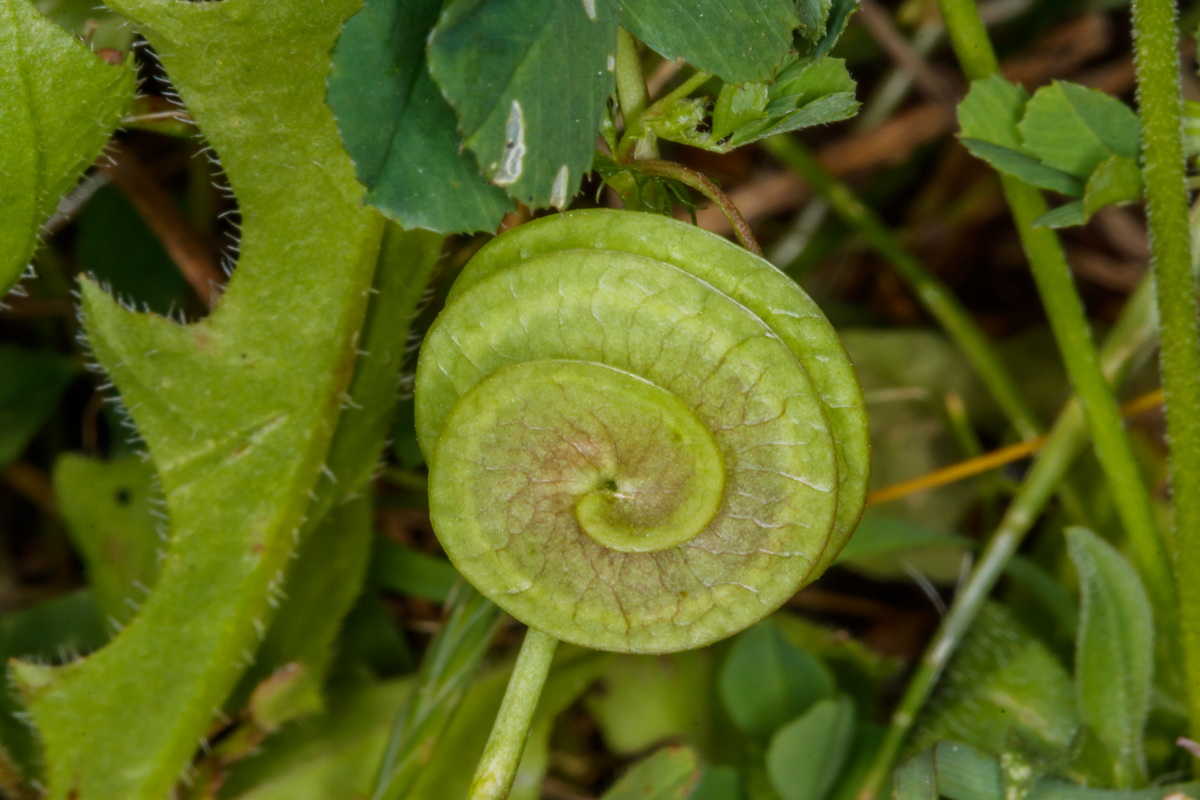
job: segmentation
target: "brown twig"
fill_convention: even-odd
[[[217,287],[224,283],[224,276],[210,247],[187,221],[166,192],[156,181],[149,171],[131,151],[114,142],[108,149],[114,163],[104,169],[111,180],[130,200],[149,227],[161,241],[170,256],[191,287],[207,306],[212,307],[218,297]]]

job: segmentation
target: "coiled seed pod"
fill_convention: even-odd
[[[868,442],[861,390],[834,330],[810,298],[766,261],[693,226],[648,214],[599,210],[563,213],[524,225],[487,244],[467,265],[422,347],[416,379],[416,430],[430,469],[430,510],[435,531],[453,563],[478,589],[518,619],[556,638],[597,649],[655,653],[697,648],[742,630],[772,611],[829,565],[854,528],[864,501],[868,469]]]

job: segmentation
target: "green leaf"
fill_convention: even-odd
[[[767,80],[788,52],[792,42],[791,33],[802,23],[797,13],[795,0],[617,0],[620,24],[667,59],[683,58],[700,70],[714,74],[728,82]]]
[[[166,521],[155,522],[154,505],[163,502],[153,467],[136,456],[105,462],[65,453],[55,464],[53,479],[57,500],[71,539],[83,558],[97,607],[103,617],[122,625],[130,619],[155,582],[158,570],[158,552],[165,548]]]
[[[41,428],[55,411],[60,397],[74,375],[76,370],[71,359],[54,352],[36,351],[0,345],[0,423],[0,468],[5,467],[22,453],[29,441]]]
[[[1074,690],[1068,675],[1052,654],[1001,606],[988,604],[966,638],[921,719],[912,741],[913,750],[921,750],[943,739],[956,739],[996,754],[1016,749],[1048,765],[1055,765],[1068,750],[1079,724]]]
[[[791,58],[781,67],[775,81],[724,85],[720,91],[710,121],[704,101],[688,97],[673,103],[656,116],[643,119],[644,124],[660,138],[722,153],[769,136],[842,120],[853,116],[859,106],[854,94],[856,87],[841,59],[824,58],[816,60]]]
[[[627,756],[646,751],[649,747],[667,740],[685,740],[698,745],[706,733],[712,711],[714,673],[712,653],[706,649],[659,656],[622,655],[616,658],[601,679],[599,690],[585,698],[586,707],[598,726],[608,749],[616,755]]]
[[[1084,224],[1086,220],[1083,201],[1072,201],[1049,211],[1036,218],[1032,223],[1033,227],[1046,228],[1061,228]]]
[[[21,663],[13,669],[46,748],[49,797],[119,797],[125,800],[157,800],[167,793],[213,722],[214,715],[254,656],[311,503],[307,492],[326,492],[329,482],[323,470],[351,380],[375,269],[383,221],[362,206],[360,188],[324,99],[329,53],[343,21],[357,8],[357,0],[332,0],[315,6],[294,0],[264,4],[121,0],[111,5],[134,20],[160,57],[193,117],[220,157],[245,219],[238,268],[218,307],[202,322],[184,326],[156,316],[132,314],[87,282],[82,289],[84,321],[95,356],[109,372],[152,454],[163,488],[173,529],[156,588],[118,638],[85,660],[51,671]],[[312,198],[321,198],[320,219],[312,218]],[[221,58],[212,58],[211,44],[220,41]]]
[[[860,0],[833,0],[826,22],[825,36],[818,44],[811,55],[815,58],[820,58],[826,55],[836,44],[845,30],[852,15],[860,6]]]
[[[4,139],[0,151],[0,206],[4,211],[0,218],[0,296],[16,283],[33,257],[40,226],[50,217],[61,198],[95,160],[132,101],[136,79],[131,58],[117,66],[106,64],[83,44],[50,20],[42,16],[28,0],[0,0],[0,117]]]
[[[933,756],[933,752],[931,748],[912,758],[896,769],[893,778],[892,800],[938,800],[939,795],[936,766]]]
[[[701,770],[694,751],[686,747],[666,747],[641,760],[626,772],[611,789],[604,794],[602,800],[683,800],[689,797],[699,778]]]
[[[1076,681],[1081,717],[1107,748],[1113,767],[1113,778],[1117,786],[1127,788],[1145,779],[1143,736],[1150,700],[1154,662],[1152,611],[1144,589],[1133,567],[1110,545],[1084,528],[1070,528],[1067,532],[1068,551],[1079,573],[1082,599],[1076,653]]]
[[[779,728],[788,721],[804,713],[816,703],[833,696],[834,689],[832,677],[820,661],[789,642],[773,624],[766,622],[749,629],[737,637],[719,673],[718,684],[719,695],[728,716],[745,732],[765,742]]]
[[[784,800],[823,800],[839,776],[849,754],[855,728],[855,711],[853,703],[845,697],[820,701],[802,716],[780,729],[772,739],[767,755],[767,767],[772,785]]]
[[[547,0],[459,0],[446,8],[429,38],[428,57],[432,75],[456,112],[466,146],[474,152],[485,177],[528,206],[565,208],[590,166],[607,99],[613,91],[616,18],[608,2]]]
[[[228,703],[235,710],[254,687],[286,665],[301,663],[312,691],[297,708],[298,712],[320,704],[315,691],[324,681],[337,631],[362,587],[373,538],[370,509],[355,496],[374,474],[390,423],[390,413],[396,402],[395,386],[404,360],[410,323],[441,249],[442,237],[421,230],[403,231],[389,224],[385,230],[373,282],[371,298],[359,340],[361,351],[370,355],[358,358],[324,466],[336,480],[324,482],[315,490],[301,534],[298,555],[287,568],[284,586],[286,597],[258,652],[258,659]]]
[[[1119,100],[1103,92],[1067,82],[1056,81],[1050,85],[1040,88],[1026,105],[1024,116],[1018,127],[1023,140],[1024,150],[1052,168],[1085,179],[1103,162],[1114,155],[1136,161],[1139,153],[1139,124],[1135,114]]]
[[[1142,194],[1143,184],[1141,171],[1135,159],[1114,155],[1099,164],[1088,179],[1083,199],[1084,214],[1087,219],[1102,207],[1136,202]]]
[[[688,800],[740,800],[744,796],[742,790],[742,775],[737,768],[729,766],[707,766],[701,776]]]
[[[986,78],[972,82],[970,90],[958,107],[958,118],[961,138],[966,139],[977,139],[1009,150],[1022,151],[1023,143],[1017,126],[1021,119],[1030,96],[1025,90],[996,74]]]
[[[1079,178],[1041,163],[1035,156],[1025,151],[1022,137],[1018,127],[1030,97],[1024,89],[1009,82],[997,75],[972,82],[968,96],[959,104],[958,117],[962,142],[972,154],[988,162],[999,171],[1013,175],[1032,185],[1075,196],[1082,193],[1083,184]]]
[[[856,87],[842,59],[823,58],[815,61],[802,60],[782,72],[777,82],[770,87],[769,102],[765,110],[766,118],[756,123],[744,126],[731,135],[730,146],[739,146],[768,136],[846,119],[854,115],[860,105],[854,95]]]
[[[1085,223],[1096,210],[1108,204],[1133,202],[1141,195],[1142,181],[1138,164],[1139,123],[1127,106],[1107,94],[1063,81],[1041,88],[1031,99],[1024,90],[996,76],[974,82],[967,98],[958,107],[963,144],[974,154],[1002,172],[1037,187],[1084,199],[1081,203],[1070,203],[1040,216],[1033,224],[1037,227],[1063,227]]]
[[[818,44],[825,38],[827,24],[833,5],[832,0],[796,0],[795,4],[800,26],[799,32],[802,38],[814,45]]]
[[[724,84],[717,97],[712,117],[712,138],[718,142],[729,136],[737,129],[762,118],[765,114],[766,106],[770,100],[769,85],[765,82],[748,82],[737,84]]]
[[[1009,149],[981,139],[963,138],[962,142],[969,152],[992,165],[998,171],[1018,178],[1036,187],[1055,191],[1070,196],[1078,196],[1083,193],[1084,183],[1066,173],[1048,167],[1022,152]]]
[[[444,603],[460,576],[448,560],[418,551],[381,538],[377,541],[371,565],[372,583],[380,588],[400,594],[419,597],[438,603]]]
[[[454,113],[431,79],[425,60],[425,40],[437,19],[442,1],[367,0],[360,12],[347,21],[333,54],[333,68],[329,80],[329,101],[361,182],[368,188],[366,200],[402,226],[447,233],[495,229],[502,217],[514,205],[500,188],[489,185],[479,171],[474,158],[460,148]]]

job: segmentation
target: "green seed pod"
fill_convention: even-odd
[[[652,653],[697,648],[738,632],[771,612],[829,565],[853,530],[864,503],[868,471],[868,439],[861,390],[834,330],[811,299],[769,263],[714,235],[671,219],[631,212],[578,210],[519,226],[488,244],[467,265],[422,347],[416,378],[416,429],[430,469],[430,510],[435,531],[453,563],[479,590],[520,620],[556,638],[597,649]]]

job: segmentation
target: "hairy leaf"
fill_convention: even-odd
[[[28,0],[0,0],[0,121],[3,143],[0,147],[0,209],[0,296],[9,290],[21,276],[33,256],[40,227],[54,211],[60,199],[96,159],[134,97],[135,74],[130,59],[121,65],[107,65],[85,45],[40,14]]]
[[[1068,551],[1079,573],[1082,599],[1076,651],[1076,682],[1081,717],[1105,745],[1112,762],[1114,782],[1121,788],[1129,788],[1144,779],[1143,734],[1150,703],[1154,662],[1152,607],[1135,569],[1110,545],[1085,528],[1070,528],[1067,532]]]
[[[216,311],[202,323],[186,326],[126,311],[89,283],[83,289],[85,322],[96,357],[107,367],[152,454],[164,488],[172,536],[156,588],[131,623],[102,651],[56,671],[19,664],[16,675],[46,747],[50,795],[158,800],[167,792],[254,652],[309,505],[307,493],[317,486],[353,368],[381,231],[379,218],[361,207],[361,193],[325,102],[326,54],[343,20],[357,8],[357,0],[338,0],[315,6],[298,2],[177,4],[158,0],[123,0],[113,6],[136,21],[159,55],[190,111],[219,154],[246,220],[238,270]],[[214,41],[222,42],[221,58],[211,58]]]
[[[1074,693],[1068,674],[1049,651],[999,605],[987,605],[955,657],[934,698],[923,715],[913,741],[914,749],[921,749],[943,739],[959,740],[997,754],[1014,749],[1052,765],[1067,751],[1079,725]]]
[[[527,206],[564,208],[576,192],[584,173],[589,169],[606,101],[614,88],[616,19],[608,1],[597,0],[458,0],[444,11],[429,39],[428,60],[433,77],[456,112],[466,146],[474,152],[484,175]]]

